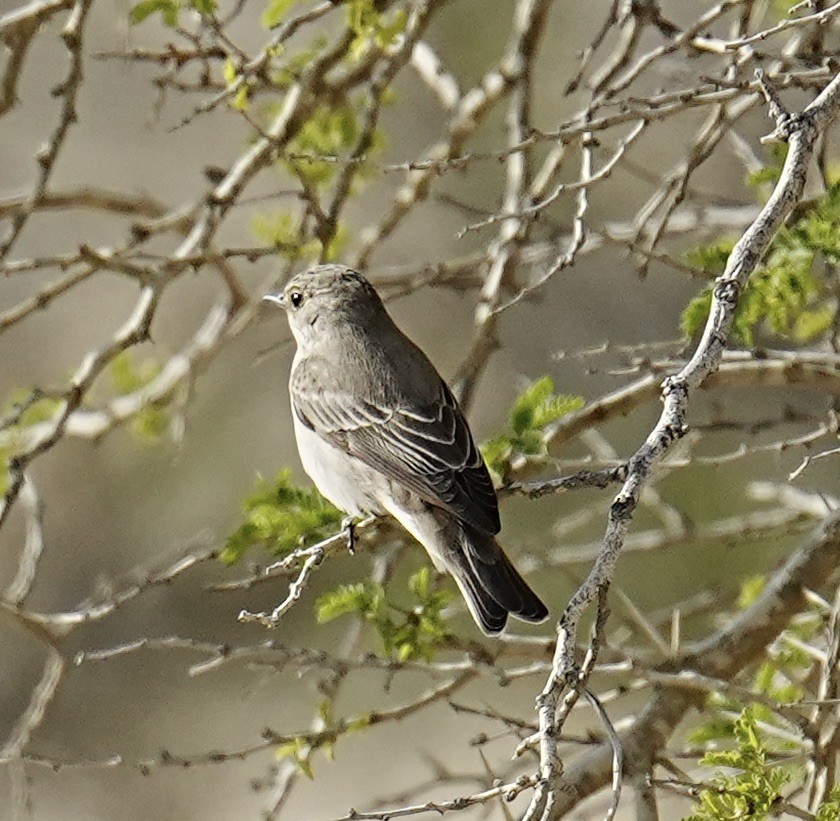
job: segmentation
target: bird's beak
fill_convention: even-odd
[[[274,304],[281,307],[285,307],[285,294],[281,291],[273,293],[269,293],[262,297],[261,302]]]

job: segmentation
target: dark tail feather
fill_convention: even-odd
[[[495,601],[482,587],[477,577],[470,567],[464,555],[460,555],[457,565],[449,568],[464,596],[465,600],[474,619],[482,631],[487,635],[498,635],[506,626],[508,615],[508,610]]]
[[[465,597],[476,622],[487,635],[496,635],[504,629],[509,613],[525,621],[537,623],[546,620],[549,611],[520,575],[493,537],[461,523],[460,542],[464,552],[457,552],[457,560],[451,569]]]

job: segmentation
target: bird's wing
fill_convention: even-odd
[[[417,494],[429,503],[445,509],[487,534],[496,534],[500,528],[497,498],[487,469],[473,440],[463,413],[445,383],[441,379],[437,399],[425,405],[410,405],[406,402],[395,403],[393,407],[353,396],[334,387],[324,389],[315,384],[305,368],[297,367],[293,373],[290,385],[293,409],[299,420],[329,442],[356,457],[371,467]]]

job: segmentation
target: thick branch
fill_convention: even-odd
[[[575,652],[578,624],[587,607],[609,587],[639,497],[654,467],[687,430],[687,412],[689,393],[719,368],[740,295],[775,234],[802,195],[808,166],[817,138],[827,127],[840,110],[840,78],[838,74],[802,114],[795,117],[785,114],[777,119],[777,129],[789,136],[789,151],[779,180],[768,202],[734,247],[724,272],[715,284],[711,308],[705,329],[694,355],[679,373],[665,380],[662,387],[663,410],[655,427],[628,463],[628,477],[612,505],[601,552],[588,576],[569,602],[558,624],[558,638],[552,672],[537,702],[540,728],[540,781],[527,815],[529,819],[557,817],[555,809],[565,793],[561,789],[562,766],[556,740],[558,709],[562,694],[575,678],[576,663]]]
[[[673,673],[682,670],[693,670],[704,676],[728,679],[761,656],[765,648],[784,628],[793,616],[805,606],[807,589],[821,587],[835,576],[840,563],[840,513],[835,513],[820,526],[775,575],[752,606],[735,617],[727,627],[702,642],[686,656],[659,666],[661,672]],[[620,734],[626,760],[642,760],[663,747],[688,710],[703,703],[705,692],[676,689],[657,689],[631,727]],[[565,790],[557,793],[549,821],[561,818],[581,801],[610,784],[613,751],[610,744],[604,743],[568,763],[564,773]]]

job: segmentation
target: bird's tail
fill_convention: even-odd
[[[540,623],[548,617],[548,609],[520,575],[493,536],[486,534],[464,523],[459,521],[459,549],[447,551],[445,564],[455,579],[478,626],[486,635],[497,635],[504,629],[509,613],[527,622]]]

